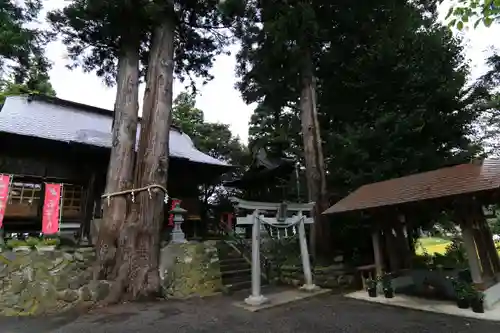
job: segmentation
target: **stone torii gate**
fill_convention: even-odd
[[[314,218],[305,216],[305,213],[310,214],[314,206],[314,203],[277,203],[246,201],[234,197],[230,199],[234,204],[237,210],[242,210],[251,211],[252,213],[245,216],[238,216],[236,222],[236,226],[245,226],[252,225],[252,292],[250,296],[245,299],[245,303],[252,306],[259,306],[269,300],[261,294],[261,263],[260,258],[261,230],[262,224],[265,224],[272,228],[284,228],[297,227],[298,231],[302,263],[305,282],[301,289],[307,291],[314,291],[319,288],[313,284],[310,261],[305,232],[305,224],[310,224],[314,223]],[[273,215],[273,212],[275,217],[266,217],[265,215]]]

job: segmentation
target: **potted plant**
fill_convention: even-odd
[[[392,286],[392,276],[388,273],[386,273],[382,275],[381,280],[382,287],[384,294],[385,298],[393,298],[394,296],[394,290]]]
[[[37,250],[40,252],[54,251],[57,246],[59,243],[60,242],[58,238],[44,238],[46,239],[42,239],[41,242],[36,245]]]
[[[7,241],[7,246],[15,252],[26,251],[26,252],[31,250],[30,246],[24,241],[16,239],[11,239]]]
[[[470,293],[467,285],[464,281],[454,277],[449,277],[447,278],[451,280],[454,289],[456,300],[456,301],[458,308],[465,309],[469,308],[470,303],[469,300]]]
[[[470,288],[470,304],[473,312],[478,313],[484,313],[484,303],[483,305],[484,297],[484,293],[474,288]]]
[[[369,296],[370,297],[377,297],[377,281],[376,279],[368,278],[366,281],[366,285]]]

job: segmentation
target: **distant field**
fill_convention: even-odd
[[[418,244],[417,242],[417,247],[416,251],[417,255],[423,254],[425,248],[428,254],[432,254],[436,253],[441,254],[445,254],[446,248],[451,242],[448,240],[436,237],[423,237],[425,238],[420,238]],[[499,255],[500,253],[500,249],[498,249]]]
[[[426,237],[424,238],[420,238],[418,242],[417,241],[417,246],[416,253],[419,254],[423,254],[424,250],[424,249],[430,254],[438,253],[440,254],[444,254],[446,250],[446,248],[451,242],[448,240],[436,237]]]

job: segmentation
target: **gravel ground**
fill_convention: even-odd
[[[474,320],[379,305],[344,298],[337,295],[325,295],[292,304],[288,306],[279,307],[257,313],[251,313],[232,305],[233,300],[228,297],[219,296],[206,299],[193,299],[182,302],[172,301],[163,303],[145,304],[126,304],[105,309],[96,310],[92,313],[79,316],[67,314],[63,316],[31,319],[27,318],[16,319],[8,318],[0,318],[0,333],[163,333],[167,332],[178,333],[253,333],[290,333],[294,332],[309,333],[355,332],[364,333],[418,333],[422,332],[437,333],[460,333],[464,332],[499,333],[500,323]]]

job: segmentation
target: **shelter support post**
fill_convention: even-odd
[[[312,275],[309,255],[305,231],[304,221],[302,218],[299,224],[299,237],[301,256],[303,268],[304,278],[304,284],[301,288],[302,290],[311,291],[318,289],[318,287],[313,284],[313,280]]]
[[[476,246],[474,239],[473,230],[465,220],[462,226],[462,235],[467,255],[470,270],[473,283],[478,286],[483,286],[483,281],[480,264],[477,251]]]
[[[487,244],[488,251],[492,265],[493,270],[495,275],[498,275],[500,272],[500,259],[493,240],[493,235],[488,225],[485,224],[482,228],[483,228],[482,232],[484,233],[484,238],[487,239]]]
[[[409,245],[407,228],[406,227],[406,216],[401,213],[395,223],[394,228],[395,232],[400,254],[401,254],[400,261],[400,267],[405,269],[410,268],[412,259],[412,253]]]
[[[383,273],[383,260],[380,242],[380,233],[379,231],[376,231],[372,232],[372,239],[374,254],[375,267],[376,271],[376,275],[377,277],[381,277]]]
[[[389,263],[390,271],[394,272],[398,270],[399,268],[399,255],[396,244],[397,239],[396,238],[393,233],[394,229],[391,227],[386,227],[383,231],[385,238],[385,242],[387,254],[389,259]]]
[[[493,236],[484,214],[482,206],[479,206],[477,210],[477,218],[476,222],[480,234],[481,232],[481,237],[484,241],[485,249],[488,255],[491,264],[491,268],[493,272],[494,277],[500,273],[500,260],[493,240]]]
[[[260,253],[260,238],[261,228],[260,220],[258,217],[258,211],[255,211],[253,215],[252,236],[252,273],[251,271],[252,279],[252,292],[250,296],[245,299],[245,303],[252,306],[258,306],[269,301],[261,293],[261,276]]]
[[[493,272],[492,263],[491,263],[486,244],[489,241],[483,237],[484,235],[478,224],[476,219],[476,221],[472,221],[472,232],[482,270],[483,280],[489,280],[494,276]]]

